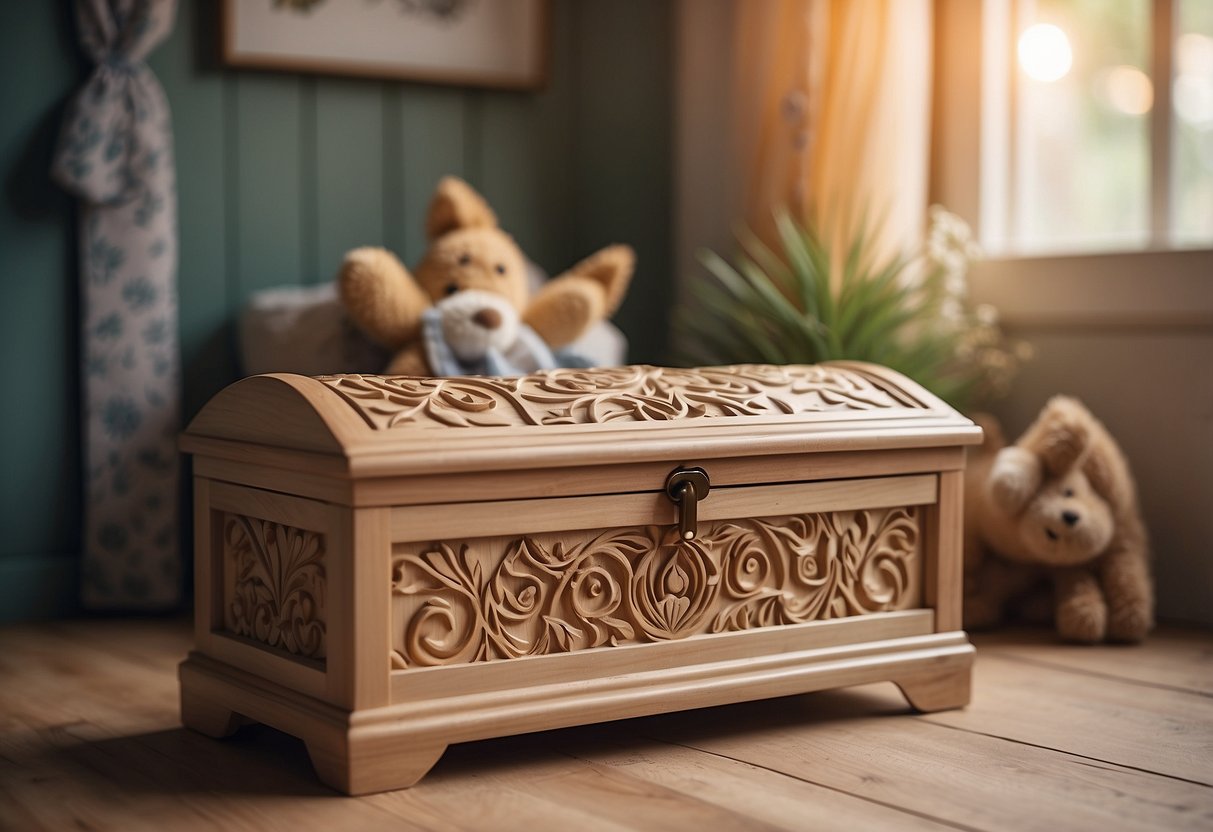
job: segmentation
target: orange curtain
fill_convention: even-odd
[[[740,159],[746,222],[767,240],[773,236],[772,210],[784,205],[802,222],[816,222],[833,245],[842,247],[864,215],[884,221],[877,245],[886,252],[912,245],[921,235],[926,212],[931,88],[931,0],[746,0],[735,5],[733,96],[735,143]]]

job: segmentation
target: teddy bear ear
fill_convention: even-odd
[[[452,231],[467,228],[497,228],[497,217],[484,199],[469,185],[461,179],[447,176],[439,182],[431,201],[426,223],[427,240],[432,241]]]
[[[598,282],[603,288],[605,295],[605,314],[613,315],[623,299],[634,272],[635,264],[635,252],[629,245],[615,244],[604,248],[588,257],[572,268],[569,273],[580,274]]]

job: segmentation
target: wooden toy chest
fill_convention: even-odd
[[[196,529],[196,649],[179,668],[184,724],[217,737],[248,721],[264,722],[303,739],[321,779],[354,794],[410,786],[424,775],[449,743],[885,680],[894,681],[922,711],[966,705],[973,650],[960,626],[962,446],[980,440],[979,429],[918,386],[880,366],[838,363],[818,366],[561,370],[513,379],[266,375],[242,380],[217,395],[191,423],[181,445],[193,458]]]

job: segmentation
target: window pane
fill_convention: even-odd
[[[1149,111],[1154,97],[1150,76],[1150,0],[1025,0],[1016,28],[1016,126],[1014,143],[1012,237],[1021,252],[1131,248],[1144,246],[1149,239],[1150,215]]]
[[[1174,57],[1172,175],[1171,208],[1172,242],[1179,245],[1207,245],[1213,242],[1213,3],[1208,0],[1180,0],[1176,6],[1178,18]]]

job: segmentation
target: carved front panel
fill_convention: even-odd
[[[320,533],[232,513],[221,513],[223,581],[223,621],[225,630],[305,658],[322,659],[326,656],[325,575],[325,536]]]
[[[921,603],[921,512],[910,507],[848,511],[702,523],[696,540],[680,540],[676,528],[654,526],[395,545],[393,555],[393,668],[487,661],[766,627],[915,607]]]

